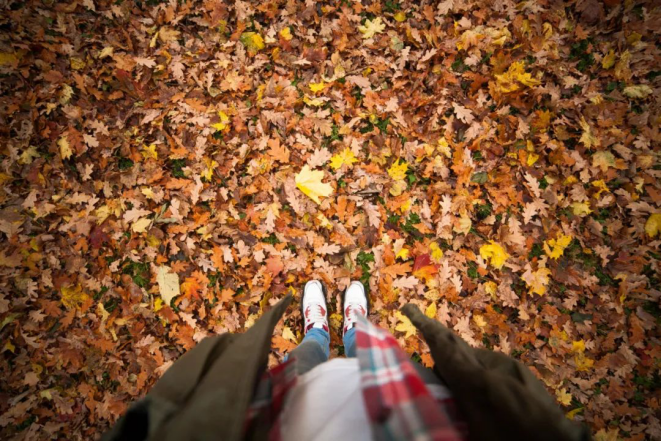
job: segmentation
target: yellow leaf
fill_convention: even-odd
[[[597,199],[604,192],[610,193],[610,191],[604,180],[596,180],[591,183],[592,186],[597,188],[599,190],[598,193],[594,194],[593,197]]]
[[[494,75],[497,81],[497,85],[500,91],[506,93],[513,92],[520,89],[521,85],[532,87],[540,84],[540,81],[532,77],[531,74],[526,72],[524,68],[524,61],[519,61],[510,65],[509,69],[505,73]]]
[[[582,142],[587,148],[591,148],[593,146],[600,146],[600,140],[594,135],[590,126],[583,117],[580,121],[580,125],[582,129],[582,135],[580,138],[580,142]]]
[[[279,33],[279,34],[284,40],[289,41],[293,38],[291,31],[289,27],[284,27]]]
[[[201,172],[200,176],[206,180],[206,181],[210,182],[213,175],[214,168],[215,169],[218,165],[218,164],[215,160],[208,158],[203,158],[203,160],[205,164],[205,169]]]
[[[483,328],[487,325],[487,323],[483,317],[482,315],[474,314],[472,318],[476,325],[482,329]]]
[[[438,143],[437,141],[438,146],[437,147],[440,152],[441,153],[447,158],[451,159],[451,152],[450,147],[446,139],[444,138],[439,138]]]
[[[603,58],[602,65],[603,69],[608,69],[612,67],[615,63],[616,58],[615,53],[613,49],[610,49],[610,50],[607,55]]]
[[[1,352],[9,351],[13,353],[15,353],[15,345],[9,340],[7,340]]]
[[[646,97],[652,93],[653,91],[651,87],[647,85],[636,85],[625,87],[623,91],[623,94],[630,98],[640,99]]]
[[[396,258],[399,258],[404,261],[405,260],[407,260],[409,255],[409,250],[405,248],[401,248],[396,254]]]
[[[430,318],[434,319],[436,317],[437,313],[437,307],[435,302],[433,302],[426,308],[425,313],[425,315]]]
[[[405,338],[409,338],[411,336],[416,335],[417,331],[416,327],[415,327],[410,320],[399,311],[395,311],[395,316],[399,322],[396,326],[395,330],[405,333]]]
[[[315,83],[310,83],[309,86],[310,90],[315,93],[322,91],[325,87],[326,86],[324,82],[322,81],[323,82]]]
[[[556,393],[557,400],[561,405],[568,406],[570,405],[572,400],[572,396],[571,394],[567,392],[566,388],[564,388],[557,390]]]
[[[154,312],[158,312],[159,310],[163,308],[164,304],[163,299],[160,297],[159,297],[155,299],[154,304]]]
[[[297,188],[318,204],[321,204],[319,197],[326,197],[332,194],[333,188],[330,184],[321,182],[324,175],[323,171],[316,170],[316,171],[310,169],[308,165],[305,165],[295,177],[295,181]]]
[[[606,173],[610,167],[615,167],[616,165],[615,159],[614,155],[610,152],[604,151],[599,151],[592,155],[593,163],[592,163],[593,167],[599,167],[602,171]]]
[[[645,224],[645,231],[649,237],[653,237],[657,236],[660,232],[661,228],[661,213],[655,213],[651,214]]]
[[[179,295],[180,295],[179,275],[170,272],[170,267],[162,265],[158,267],[156,278],[160,295],[166,305],[170,305],[172,299]]]
[[[468,235],[470,231],[472,226],[472,222],[470,217],[466,214],[463,214],[459,219],[453,229],[456,232]]]
[[[585,343],[583,339],[580,340],[572,342],[572,352],[577,353],[581,353],[585,352]]]
[[[392,164],[390,168],[387,171],[390,177],[395,180],[403,180],[406,176],[406,172],[409,164],[405,161],[400,159]]]
[[[228,126],[229,120],[230,122],[228,115],[224,112],[219,110],[218,115],[220,119],[220,121],[219,122],[212,125],[212,128],[214,128],[219,131],[221,131],[227,128]]]
[[[527,165],[530,166],[531,166],[537,162],[539,158],[539,155],[535,153],[529,153],[528,156],[527,161]]]
[[[68,140],[66,136],[66,135],[60,138],[57,143],[60,149],[61,158],[64,160],[69,158],[71,157],[73,152],[72,151]]]
[[[498,244],[493,241],[489,241],[491,243],[482,245],[480,249],[480,254],[483,259],[488,260],[491,265],[497,269],[501,269],[506,261],[510,256],[504,249],[501,245]]]
[[[343,151],[331,157],[330,162],[331,167],[336,170],[340,168],[344,164],[350,166],[358,161],[355,156],[353,152],[347,146]]]
[[[84,60],[81,59],[76,57],[72,57],[71,59],[70,57],[70,65],[72,69],[76,70],[80,70],[84,68],[86,64]]]
[[[556,239],[551,239],[544,242],[543,248],[545,252],[549,257],[553,259],[557,259],[563,255],[565,249],[568,247],[572,240],[572,236],[560,234]]]
[[[13,64],[18,61],[18,59],[15,53],[12,53],[0,52],[0,66],[2,65],[6,65]]]
[[[364,25],[360,25],[358,29],[363,34],[363,38],[366,39],[372,38],[375,34],[379,34],[383,32],[385,28],[385,26],[382,22],[380,17],[378,17],[373,20],[365,20]]]
[[[265,46],[264,41],[261,35],[255,32],[245,32],[241,34],[240,39],[241,43],[249,50],[247,51],[254,53],[264,48]]]
[[[144,217],[137,220],[132,224],[131,228],[133,232],[137,233],[141,233],[145,232],[147,227],[151,224],[152,220],[148,218]]]
[[[528,272],[523,275],[522,278],[525,282],[529,288],[529,294],[536,294],[541,296],[545,294],[547,285],[549,284],[549,276],[551,275],[551,271],[547,267],[542,267],[537,270],[533,272]]]
[[[287,340],[289,340],[295,343],[298,343],[296,337],[292,331],[290,327],[286,326],[283,327],[282,337]]]
[[[570,206],[573,210],[573,214],[577,216],[584,217],[591,213],[592,211],[588,202],[576,202],[570,205]]]
[[[484,285],[485,292],[489,294],[490,296],[494,296],[496,294],[497,290],[497,285],[495,282],[491,281],[487,281]]]
[[[398,11],[398,12],[394,14],[394,19],[399,22],[404,22],[407,18],[406,14],[404,12],[400,11]]]
[[[395,197],[399,196],[407,189],[407,185],[405,181],[403,180],[398,180],[393,183],[393,184],[389,190],[390,194]]]
[[[324,101],[320,100],[321,99],[314,98],[312,99],[307,96],[304,96],[303,100],[305,104],[312,106],[317,107],[324,105]]]
[[[584,408],[583,407],[579,407],[577,408],[572,410],[566,413],[565,417],[571,420],[574,419],[575,415],[576,415],[581,412]]]
[[[61,300],[64,306],[69,309],[73,309],[74,308],[79,309],[89,298],[88,294],[82,291],[82,286],[79,284],[75,286],[69,286],[61,288]]]
[[[577,367],[577,371],[587,371],[592,368],[594,364],[594,360],[591,359],[587,357],[582,353],[579,353],[575,355],[575,363]]]
[[[443,256],[443,250],[441,250],[439,246],[436,242],[432,242],[429,246],[431,259],[436,263],[440,263],[441,259]]]
[[[141,152],[143,158],[148,159],[158,159],[158,154],[156,150],[156,146],[155,144],[151,144],[148,146],[144,146]]]

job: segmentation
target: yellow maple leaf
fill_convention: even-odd
[[[549,257],[553,259],[557,259],[563,255],[564,251],[569,245],[572,241],[572,236],[560,234],[556,239],[550,239],[545,242],[543,246],[544,251]]]
[[[358,29],[363,34],[363,38],[366,39],[372,38],[375,34],[379,34],[383,32],[385,28],[385,24],[383,24],[380,17],[378,17],[373,20],[365,20],[364,25],[360,25]]]
[[[575,353],[581,353],[585,352],[585,342],[582,338],[581,340],[573,341],[572,344],[572,352]]]
[[[429,306],[426,308],[425,313],[426,316],[433,319],[436,317],[437,313],[437,307],[435,302],[431,302]]]
[[[603,69],[608,69],[612,67],[615,63],[616,58],[615,53],[613,49],[610,49],[608,53],[605,56],[602,61],[602,65]]]
[[[444,138],[439,138],[437,142],[437,147],[438,149],[445,157],[450,159],[452,155],[450,147],[446,139]]]
[[[347,147],[339,153],[331,157],[330,161],[330,165],[333,169],[337,170],[344,164],[350,166],[358,161],[355,156],[353,152]]]
[[[179,278],[176,273],[171,273],[171,268],[163,265],[158,267],[156,277],[160,295],[166,305],[170,305],[172,299],[179,295],[180,295],[180,289]]]
[[[439,245],[435,242],[431,242],[429,246],[431,259],[436,263],[440,263],[441,259],[443,256],[443,250],[440,249]]]
[[[408,163],[401,159],[392,164],[390,168],[387,171],[390,177],[395,180],[403,180],[406,176],[407,169],[408,167]]]
[[[405,260],[407,260],[409,256],[409,250],[405,248],[401,248],[396,254],[396,258],[399,258],[404,261]]]
[[[600,140],[594,135],[590,126],[586,121],[583,116],[579,123],[582,130],[582,135],[580,138],[580,142],[584,144],[586,148],[590,148],[593,146],[600,146]]]
[[[501,269],[506,261],[510,256],[504,249],[502,246],[493,241],[489,241],[491,243],[482,245],[479,251],[482,258],[489,261],[490,264],[497,269]]]
[[[0,52],[0,65],[7,65],[16,63],[18,60],[18,58],[15,53]]]
[[[290,27],[284,27],[279,33],[279,34],[284,40],[289,41],[293,38],[292,34],[291,33]]]
[[[570,205],[573,211],[573,214],[580,217],[584,217],[591,213],[592,211],[588,202],[575,202]]]
[[[483,284],[486,294],[487,292],[490,296],[494,297],[496,293],[498,288],[496,283],[492,281],[488,281]]]
[[[82,291],[82,288],[80,284],[79,285],[62,287],[61,292],[62,297],[61,298],[63,305],[69,309],[75,308],[79,309],[89,298],[88,294]]]
[[[79,70],[83,69],[86,65],[85,61],[81,59],[76,57],[72,57],[71,59],[70,57],[70,64],[71,68],[75,70]]]
[[[472,318],[475,324],[481,329],[487,326],[487,322],[485,320],[482,315],[476,314],[474,314]]]
[[[220,120],[218,123],[212,124],[212,128],[214,128],[219,131],[221,131],[227,128],[230,120],[227,114],[223,111],[219,111],[218,114]]]
[[[332,194],[333,188],[330,184],[321,182],[325,172],[318,170],[311,170],[308,165],[305,165],[295,177],[295,181],[297,188],[318,204],[321,204],[319,197],[326,197]]]
[[[660,232],[661,228],[661,213],[655,213],[651,214],[645,224],[645,231],[649,237],[653,237],[657,236]]]
[[[570,405],[572,400],[572,396],[571,394],[567,392],[566,388],[562,388],[558,390],[557,389],[556,394],[557,400],[561,405],[568,406]]]
[[[137,233],[141,233],[145,232],[147,227],[151,224],[152,220],[152,219],[145,217],[144,217],[137,220],[132,224],[131,228],[133,232]]]
[[[72,152],[68,139],[65,135],[60,138],[57,143],[60,149],[61,158],[64,159],[62,160],[67,159],[71,157],[73,152]]]
[[[531,74],[526,72],[524,68],[524,61],[519,61],[510,65],[509,69],[505,73],[494,75],[497,81],[497,85],[500,91],[506,93],[513,92],[519,90],[522,85],[529,87],[532,87],[540,84],[540,81],[532,77]]]
[[[523,275],[522,278],[525,282],[529,288],[529,294],[536,294],[541,296],[545,294],[547,285],[549,284],[549,276],[551,275],[551,271],[547,267],[542,267],[537,270],[532,272],[528,272]]]
[[[205,164],[205,169],[201,172],[200,176],[206,180],[206,181],[210,182],[213,175],[214,170],[218,164],[214,159],[204,157],[203,160]]]
[[[324,82],[325,81],[322,81],[318,83],[310,83],[309,86],[310,90],[315,93],[322,91],[326,86]]]
[[[592,155],[593,163],[592,163],[593,167],[599,167],[602,171],[606,173],[610,167],[616,167],[616,161],[614,156],[611,152],[603,151],[599,151]]]
[[[642,83],[641,85],[636,85],[625,87],[623,90],[623,94],[630,98],[639,99],[645,98],[649,95],[653,93],[653,91],[651,87]]]
[[[410,320],[399,311],[395,311],[395,316],[399,322],[395,328],[396,330],[405,333],[405,338],[409,338],[411,336],[416,335],[417,331],[416,327],[412,323]]]
[[[399,22],[404,22],[407,18],[406,14],[402,11],[398,11],[398,12],[394,14],[394,19]]]
[[[587,357],[582,353],[579,353],[575,355],[575,362],[577,369],[577,371],[587,371],[591,368],[592,368],[594,364],[594,360],[591,359]]]
[[[158,159],[158,154],[156,150],[156,146],[155,144],[151,144],[148,146],[144,146],[142,150],[141,151],[141,155],[146,159]]]
[[[240,39],[241,43],[247,48],[249,52],[254,53],[264,48],[265,46],[263,37],[259,34],[255,32],[245,32],[241,34]]]

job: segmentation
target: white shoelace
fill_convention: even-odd
[[[326,315],[322,311],[324,306],[317,304],[315,305],[311,305],[308,307],[306,312],[309,312],[310,317],[306,317],[308,323],[326,323]]]

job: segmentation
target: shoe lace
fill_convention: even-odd
[[[326,316],[323,311],[323,307],[318,304],[316,305],[310,305],[307,309],[308,316],[306,317],[310,323],[325,322]]]
[[[350,303],[347,307],[346,311],[349,310],[346,314],[346,321],[348,326],[356,322],[357,320],[357,316],[359,315],[363,316],[365,315],[362,311],[362,306],[355,304]]]

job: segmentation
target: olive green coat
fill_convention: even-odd
[[[244,334],[225,334],[205,339],[171,366],[144,399],[133,404],[126,413],[104,437],[105,440],[145,439],[164,440],[239,440],[243,437],[245,416],[259,377],[266,367],[273,329],[292,300],[287,296],[266,313]],[[590,439],[588,429],[567,419],[539,380],[522,364],[501,353],[471,347],[447,328],[424,315],[414,305],[407,305],[402,310],[422,334],[429,347],[435,364],[434,371],[449,387],[469,429],[470,440],[496,439],[579,440]],[[270,428],[262,426],[252,433],[253,438],[265,438]]]

